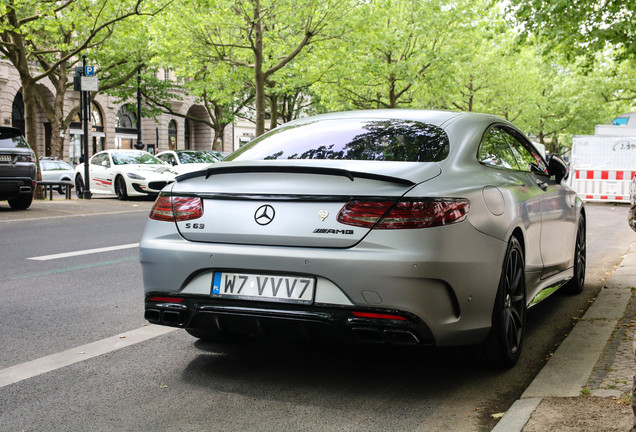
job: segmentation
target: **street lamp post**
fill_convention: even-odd
[[[141,150],[144,148],[144,144],[142,143],[141,116],[141,105],[142,101],[141,90],[141,74],[138,70],[137,85],[137,143],[135,144],[135,148]]]

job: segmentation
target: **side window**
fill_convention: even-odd
[[[171,153],[168,153],[157,156],[164,162],[170,164],[175,165],[175,157]]]
[[[496,128],[493,128],[489,130],[487,135],[482,142],[478,154],[478,159],[481,163],[497,167],[518,170],[519,167],[509,145],[503,135],[502,131]]]
[[[97,155],[90,160],[91,165],[101,165],[101,163],[104,159],[103,160],[103,155]]]
[[[544,161],[535,149],[530,146],[525,144],[513,135],[505,131],[502,131],[510,145],[521,170],[529,172],[532,171],[533,164],[541,172],[547,173],[547,168]]]
[[[93,165],[97,165],[102,166],[103,162],[107,162],[107,165],[104,166],[110,166],[109,162],[108,155],[104,153],[96,156],[91,159],[91,164]]]

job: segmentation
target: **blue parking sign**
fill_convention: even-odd
[[[84,75],[85,76],[94,76],[95,72],[95,67],[93,66],[85,66]]]

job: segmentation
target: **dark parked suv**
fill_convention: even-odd
[[[12,209],[25,209],[29,207],[32,202],[36,179],[36,173],[35,156],[19,129],[11,127],[0,127],[0,200],[7,200]]]

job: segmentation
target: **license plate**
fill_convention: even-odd
[[[217,298],[225,298],[249,300],[303,304],[309,304],[313,302],[315,287],[315,279],[310,277],[250,274],[225,272],[214,272],[211,296]]]

